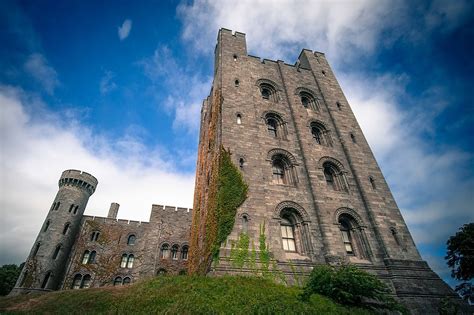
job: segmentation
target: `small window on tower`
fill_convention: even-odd
[[[237,61],[237,57],[238,58],[236,54],[233,55],[233,60],[236,61]]]
[[[239,161],[239,166],[242,170],[243,169],[245,162],[243,158],[240,158]]]
[[[46,232],[48,229],[50,224],[50,220],[48,220],[45,225],[44,230],[43,228],[43,232]]]
[[[235,87],[239,87],[240,83],[239,80],[236,80],[234,81]]]
[[[237,114],[236,118],[237,116],[237,123],[239,126],[242,122],[242,118],[241,114]]]

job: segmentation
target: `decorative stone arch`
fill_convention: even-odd
[[[318,162],[319,168],[319,169],[323,169],[324,167],[323,168],[324,163],[329,162],[337,166],[342,173],[347,173],[347,172],[344,166],[341,162],[334,158],[327,156],[323,156],[325,157],[320,158]]]
[[[312,90],[308,88],[304,87],[297,87],[299,88],[295,89],[295,95],[300,95],[300,93],[305,92],[303,93],[307,93],[311,95],[315,98],[317,98],[316,93]]]
[[[281,217],[283,210],[291,208],[295,211],[297,215],[301,218],[302,222],[310,222],[310,219],[308,214],[304,208],[302,206],[295,202],[287,200],[287,201],[280,202],[275,208],[274,213],[274,218],[279,220]]]
[[[262,84],[266,84],[272,86],[275,90],[276,91],[281,91],[281,89],[278,84],[271,80],[263,78],[256,80],[256,86],[260,87]]]
[[[272,161],[274,156],[279,155],[283,156],[288,159],[292,166],[297,166],[298,164],[296,158],[289,152],[283,149],[277,148],[271,150],[267,153],[267,157],[266,160],[268,161]]]
[[[313,252],[310,229],[310,220],[308,214],[302,206],[295,202],[288,200],[281,202],[275,207],[274,214],[274,220],[277,221],[280,228],[282,247],[285,252],[295,252],[301,255],[310,256]],[[292,246],[288,246],[291,244],[295,244]]]
[[[339,225],[339,219],[341,215],[346,215],[352,218],[356,223],[358,227],[366,228],[366,226],[363,222],[362,218],[360,216],[357,212],[350,208],[345,207],[341,207],[335,211],[333,218],[334,222],[334,224]]]
[[[272,115],[278,117],[281,121],[282,124],[286,124],[287,122],[287,121],[284,116],[284,115],[279,112],[272,110],[264,110],[261,115],[261,119],[264,120],[266,119],[268,115]]]
[[[354,252],[349,255],[353,255],[361,259],[370,260],[373,256],[365,231],[366,227],[361,217],[352,209],[345,207],[343,207],[336,210],[334,214],[334,224],[337,225],[343,235],[346,230],[346,236],[347,240],[344,240],[344,234],[342,237],[341,241],[345,243],[350,242]]]

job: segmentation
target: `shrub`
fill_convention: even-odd
[[[398,310],[404,312],[404,310],[400,304],[396,302],[392,296],[390,296],[388,287],[375,276],[359,269],[351,265],[342,265],[337,267],[327,266],[318,266],[313,269],[304,288],[302,296],[302,300],[308,300],[311,295],[317,293],[328,297],[340,304],[368,308],[382,308],[394,310]]]

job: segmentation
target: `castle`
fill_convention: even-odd
[[[180,274],[188,271],[214,274],[249,273],[253,270],[248,266],[234,267],[231,251],[243,234],[247,235],[251,246],[259,252],[258,242],[263,232],[273,266],[290,279],[295,273],[308,274],[316,264],[351,263],[378,275],[414,313],[434,313],[440,298],[456,295],[429,267],[421,258],[382,173],[347,101],[323,53],[303,49],[294,65],[247,55],[245,34],[220,29],[215,52],[214,80],[210,95],[202,104],[194,205],[194,210],[165,206],[153,205],[149,222],[117,220],[118,204],[112,203],[107,217],[91,217],[84,214],[88,199],[96,189],[97,181],[91,174],[69,169],[60,176],[58,191],[13,292],[17,293],[35,290],[62,290],[125,284],[162,273]],[[216,225],[225,215],[217,211],[220,180],[223,170],[220,164],[225,156],[229,157],[245,188],[227,231]]]

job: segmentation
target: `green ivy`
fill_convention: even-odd
[[[217,190],[217,205],[216,209],[217,227],[217,234],[213,245],[212,252],[213,257],[217,258],[219,254],[219,250],[221,243],[225,241],[232,230],[234,226],[237,209],[244,201],[247,197],[248,186],[244,181],[241,173],[232,162],[230,152],[221,147],[219,164]]]
[[[244,233],[240,233],[239,237],[237,241],[238,242],[233,242],[231,246],[231,254],[230,256],[232,260],[232,265],[235,267],[239,268],[243,268],[244,265],[247,260],[249,260],[249,244],[250,240],[248,234]]]

